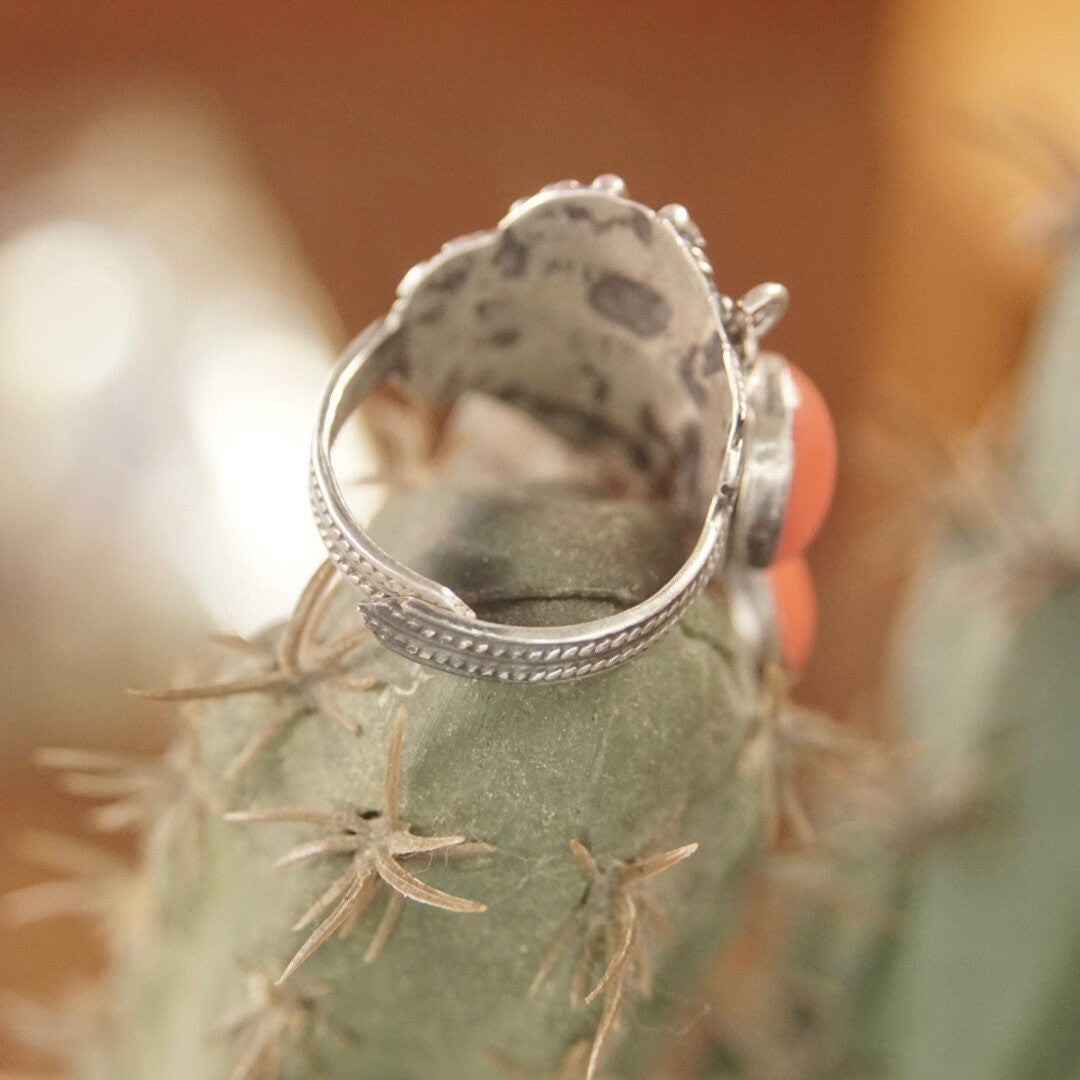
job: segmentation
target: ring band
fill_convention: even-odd
[[[783,313],[787,292],[777,285],[760,286],[736,303],[717,292],[699,233],[682,206],[653,211],[627,197],[621,179],[604,175],[590,185],[562,182],[516,204],[495,230],[457,239],[405,275],[392,309],[351,343],[333,372],[321,401],[311,460],[311,499],[318,530],[337,568],[361,592],[360,613],[376,637],[390,648],[423,664],[466,676],[522,683],[555,682],[592,675],[632,658],[664,633],[710,580],[730,548],[754,565],[767,561],[777,537],[791,471],[790,428],[782,393],[783,363],[757,352],[756,341]],[[664,491],[679,519],[697,529],[697,542],[674,576],[645,601],[611,616],[566,626],[522,627],[483,621],[451,590],[409,568],[375,543],[350,512],[333,469],[331,453],[337,434],[368,392],[384,378],[395,378],[434,402],[451,401],[467,390],[483,391],[527,411],[575,445],[617,451]],[[747,504],[732,537],[732,521],[737,499]]]

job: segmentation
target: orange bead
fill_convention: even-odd
[[[830,412],[815,384],[796,365],[788,364],[795,387],[797,401],[792,420],[794,462],[788,503],[775,558],[779,560],[802,551],[813,540],[826,518],[834,493],[837,469],[837,439]]]
[[[798,671],[804,667],[812,652],[816,631],[816,597],[813,581],[806,559],[799,554],[773,563],[765,570],[771,589],[782,660],[787,669]]]

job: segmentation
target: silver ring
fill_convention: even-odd
[[[421,663],[468,677],[523,683],[549,683],[590,676],[639,654],[670,627],[713,576],[729,551],[755,566],[768,561],[779,533],[791,475],[790,400],[783,361],[757,352],[757,339],[782,316],[788,294],[778,285],[761,285],[736,302],[717,292],[699,232],[681,205],[654,211],[629,199],[620,178],[604,175],[589,185],[561,182],[515,204],[495,230],[458,238],[404,276],[392,309],[351,343],[336,367],[321,400],[311,460],[311,500],[317,527],[335,565],[361,593],[359,611],[374,635],[388,647]],[[404,565],[374,542],[348,509],[330,459],[335,437],[367,393],[387,377],[436,402],[450,401],[466,390],[487,392],[530,413],[576,445],[615,449],[664,489],[675,512],[697,532],[697,542],[673,577],[644,602],[609,617],[565,626],[521,627],[481,620],[455,592]]]

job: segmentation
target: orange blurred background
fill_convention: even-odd
[[[898,408],[909,418],[895,454],[925,431],[957,431],[974,422],[1022,359],[1024,335],[1055,252],[1015,226],[1049,205],[1046,146],[1078,149],[1080,12],[1072,0],[809,0],[805,2],[458,4],[333,2],[316,5],[0,0],[0,406],[3,410],[0,665],[4,696],[0,891],[35,879],[15,855],[15,837],[27,825],[72,830],[82,809],[54,794],[28,763],[34,744],[161,746],[163,718],[123,695],[123,686],[165,683],[210,627],[248,632],[284,609],[320,550],[305,511],[304,452],[321,375],[344,340],[386,308],[403,271],[451,237],[494,224],[512,200],[554,180],[617,171],[644,203],[684,202],[706,234],[720,289],[736,295],[761,280],[782,280],[793,294],[789,313],[770,341],[814,377],[833,409],[841,435],[841,474],[835,513],[810,555],[819,590],[819,645],[799,692],[808,701],[862,719],[879,683],[890,620],[905,568],[897,550],[876,559],[866,538],[900,518],[909,489],[862,453],[864,431]],[[49,924],[5,934],[0,986],[47,998],[96,961],[81,927]],[[250,528],[256,510],[276,522],[274,542],[260,546]],[[12,1067],[33,1067],[34,1055],[11,1048]]]

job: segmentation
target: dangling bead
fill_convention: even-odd
[[[789,670],[797,672],[804,667],[812,652],[816,631],[816,596],[813,581],[806,559],[801,555],[794,555],[771,564],[765,571],[773,597],[774,615],[783,663]]]

